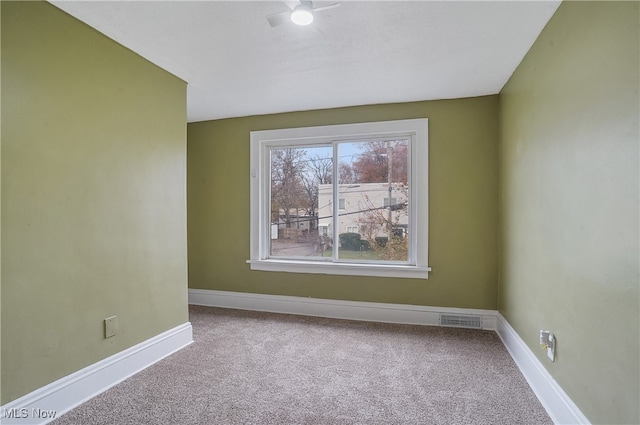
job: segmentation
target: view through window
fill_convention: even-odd
[[[275,147],[270,149],[270,163],[271,189],[270,200],[271,226],[270,257],[347,260],[354,261],[396,262],[405,263],[409,261],[409,147],[409,138],[390,138],[347,141],[322,146],[299,146]]]

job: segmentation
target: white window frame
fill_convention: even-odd
[[[250,132],[250,168],[251,176],[250,195],[251,199],[250,248],[250,258],[247,262],[253,270],[323,274],[413,278],[427,279],[430,269],[428,262],[428,119],[411,119],[403,120],[284,129],[254,131]],[[411,233],[409,237],[411,264],[383,264],[317,261],[269,258],[270,234],[270,149],[291,146],[299,147],[330,144],[340,141],[347,140],[394,137],[410,138],[409,228]]]

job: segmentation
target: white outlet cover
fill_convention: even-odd
[[[549,333],[549,343],[547,347],[547,355],[549,359],[553,362],[555,361],[555,336],[551,333]]]
[[[115,336],[117,332],[118,327],[117,316],[113,316],[108,318],[104,319],[105,331],[105,338],[109,338]]]

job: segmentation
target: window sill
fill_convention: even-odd
[[[431,267],[417,266],[391,265],[363,264],[328,263],[305,261],[269,260],[247,260],[252,270],[284,272],[320,274],[361,276],[406,278],[423,279],[428,279],[428,272],[431,271]]]

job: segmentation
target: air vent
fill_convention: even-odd
[[[482,329],[482,320],[481,316],[465,315],[459,315],[441,314],[439,320],[440,326],[451,327],[465,328]]]

